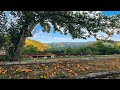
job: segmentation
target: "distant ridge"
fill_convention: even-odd
[[[94,43],[97,41],[91,41],[87,42],[58,42],[48,43],[44,43],[52,47],[69,47],[69,46],[74,48],[78,48],[82,46],[86,46]]]

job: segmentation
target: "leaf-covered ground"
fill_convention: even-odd
[[[69,61],[68,57],[66,60],[60,60],[56,62],[46,62],[48,63],[41,62],[25,64],[13,65],[12,64],[8,65],[1,65],[0,68],[0,79],[72,79],[80,77],[83,75],[96,72],[115,71],[119,71],[120,69],[120,58],[104,59],[92,60],[88,60],[70,59]]]

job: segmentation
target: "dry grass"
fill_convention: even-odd
[[[6,65],[0,66],[0,78],[2,79],[6,78],[7,79],[38,79],[42,78],[47,79],[51,79],[58,78],[56,79],[64,78],[69,79],[73,78],[90,73],[98,72],[119,71],[120,69],[120,58],[104,59],[88,60],[86,60],[72,59],[73,58],[69,59],[68,58],[63,60],[62,59],[58,60],[49,61],[49,60],[45,62],[41,61],[37,62],[33,64],[33,63],[26,64],[12,65]]]

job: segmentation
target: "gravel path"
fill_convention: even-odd
[[[0,66],[9,65],[21,65],[30,64],[43,63],[50,63],[64,61],[73,61],[74,60],[75,61],[84,60],[88,61],[86,60],[104,60],[108,59],[109,60],[113,59],[120,58],[120,55],[110,55],[112,56],[108,55],[104,55],[104,57],[99,56],[97,57],[88,57],[74,58],[56,58],[50,59],[36,60],[30,60],[18,62],[8,62],[10,61],[6,62],[0,62]]]

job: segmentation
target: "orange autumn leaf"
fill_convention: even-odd
[[[88,70],[90,68],[88,67],[84,67]]]
[[[40,78],[44,78],[44,76],[40,76]]]
[[[53,74],[56,74],[56,72],[53,72]]]
[[[27,69],[23,69],[20,71],[25,72],[31,72],[33,70]]]
[[[75,73],[75,76],[77,76],[77,73]]]
[[[54,67],[54,70],[56,70],[56,67]]]
[[[54,62],[53,65],[56,65]]]
[[[58,67],[60,66],[55,66]]]
[[[69,73],[73,71],[71,70],[68,71]]]
[[[77,67],[80,68],[80,64],[77,64]]]

